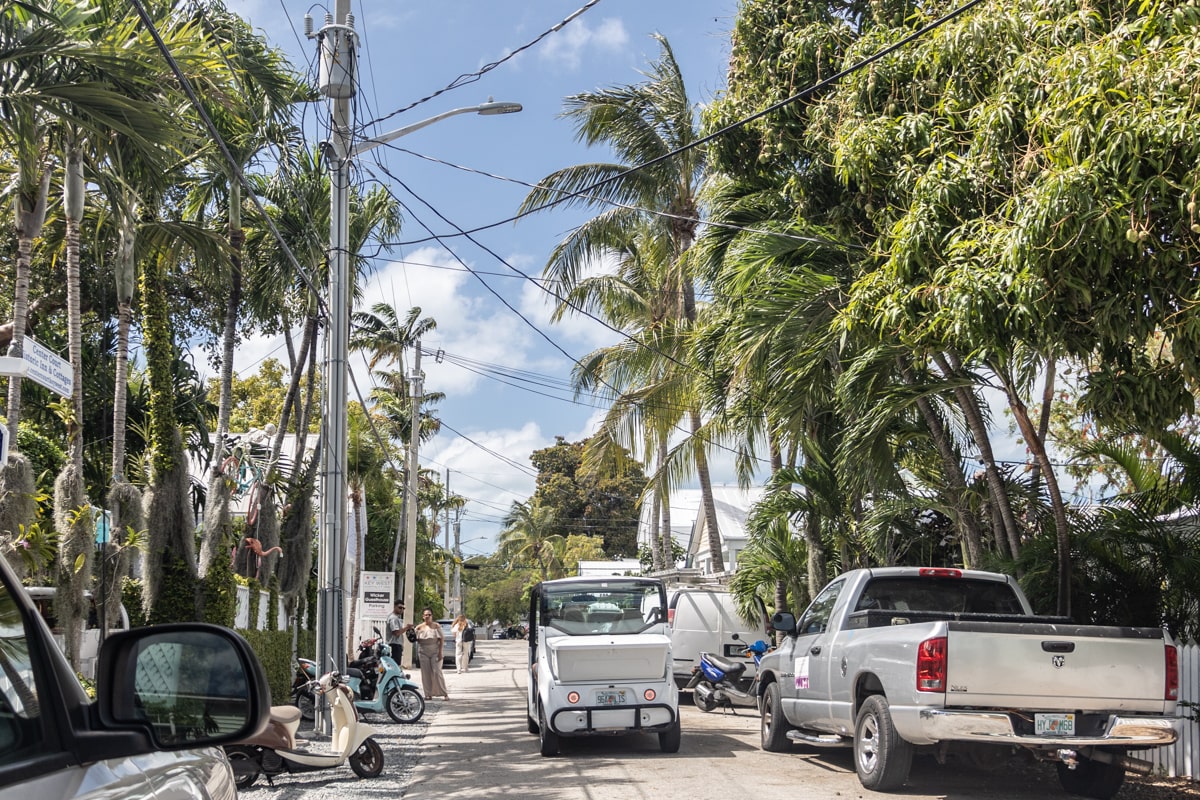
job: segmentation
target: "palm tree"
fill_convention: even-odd
[[[553,509],[532,503],[515,501],[502,521],[503,529],[498,540],[497,559],[508,563],[510,568],[536,566],[539,579],[546,580],[556,568],[554,557],[556,550],[563,538],[557,531],[557,520]]]
[[[655,225],[668,248],[664,272],[658,276],[663,294],[676,300],[668,313],[682,330],[696,324],[697,312],[694,281],[685,256],[694,239],[699,217],[698,191],[706,171],[705,149],[692,146],[698,139],[695,107],[690,103],[677,62],[665,37],[656,36],[661,48],[660,57],[650,65],[646,83],[569,96],[563,116],[575,121],[577,138],[590,145],[607,144],[622,162],[582,164],[562,169],[544,178],[527,196],[520,209],[527,212],[563,202],[605,209],[582,225],[555,248],[543,273],[569,291],[585,279],[585,268],[631,236],[639,226]],[[674,418],[654,426],[661,431],[672,427],[685,416],[693,440],[685,448],[700,486],[715,572],[725,571],[707,458],[708,443],[699,435],[703,420],[697,401],[685,391],[683,405],[662,406],[658,412]],[[662,361],[676,360],[659,351]],[[669,158],[662,158],[683,148],[688,148]]]

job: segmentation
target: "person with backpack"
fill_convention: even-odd
[[[468,672],[471,652],[475,636],[474,628],[464,614],[459,614],[452,623],[451,629],[455,637],[456,669],[458,674]]]

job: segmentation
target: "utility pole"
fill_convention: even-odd
[[[322,519],[318,537],[317,638],[318,673],[330,667],[345,672],[344,565],[347,521],[347,395],[349,315],[350,311],[348,240],[350,131],[350,105],[355,93],[357,36],[354,31],[350,0],[336,0],[334,15],[326,13],[324,26],[313,37],[311,16],[305,19],[306,35],[317,39],[319,54],[319,91],[330,101],[330,140],[324,143],[324,155],[331,169],[331,223],[330,227],[328,305],[330,321],[327,327],[322,391],[323,417],[321,488]],[[317,729],[328,735],[332,726],[323,701],[317,708]]]
[[[445,519],[443,535],[444,549],[448,554],[450,550],[450,468],[446,467],[445,484]],[[448,615],[455,616],[452,606],[452,597],[450,579],[450,563],[448,559],[444,563],[444,606]]]
[[[421,366],[421,344],[419,338],[415,344],[414,366],[410,377],[411,395],[411,428],[409,445],[407,450],[406,483],[406,537],[404,582],[405,622],[411,624],[415,610],[416,564],[416,541],[418,504],[417,499],[419,462],[418,457],[418,446],[420,435],[420,407],[423,395]],[[412,648],[405,647],[401,665],[406,669],[412,667]]]
[[[465,613],[465,603],[463,602],[461,581],[462,561],[461,542],[460,509],[456,513],[454,528],[454,546],[455,568],[453,586],[453,594],[456,613]]]

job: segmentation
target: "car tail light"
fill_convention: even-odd
[[[579,693],[573,691],[568,694],[567,699],[569,703],[573,704],[577,704],[580,699]]]
[[[651,689],[646,689],[644,692],[644,698],[647,702],[651,702],[656,698],[656,694],[655,690]]]
[[[676,612],[676,608],[670,608],[668,611],[668,617],[667,621],[669,626],[673,627],[673,622],[675,618]]]
[[[946,689],[947,655],[947,637],[937,637],[923,641],[918,647],[916,668],[917,672],[916,687],[918,691],[945,693]]]
[[[1178,701],[1180,695],[1179,686],[1179,675],[1178,650],[1174,645],[1168,644],[1165,647],[1165,671],[1166,675],[1164,700]]]
[[[920,568],[919,575],[923,577],[952,578],[962,578],[962,570],[949,568]]]

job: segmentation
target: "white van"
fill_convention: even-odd
[[[90,602],[90,611],[80,645],[80,662],[77,668],[84,677],[90,680],[95,680],[96,663],[101,640],[96,606],[90,591],[85,593]],[[65,653],[63,637],[54,615],[54,607],[55,587],[26,587],[26,591],[41,615],[51,629],[58,647]],[[121,604],[117,620],[106,620],[109,632],[130,630],[130,622],[126,609]]]
[[[694,667],[698,666],[701,652],[707,652],[747,664],[743,679],[747,686],[757,673],[753,659],[742,655],[745,648],[758,640],[770,641],[762,613],[755,622],[745,620],[738,612],[734,598],[728,591],[712,589],[683,587],[673,590],[670,595],[668,616],[669,622],[668,631],[672,644],[674,680],[681,689],[690,681]]]

